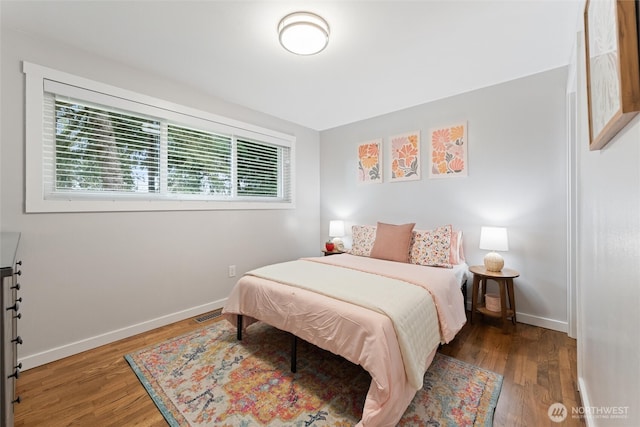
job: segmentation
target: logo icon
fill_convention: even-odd
[[[567,410],[566,406],[561,403],[555,403],[549,406],[548,413],[549,418],[552,422],[559,423],[563,422],[567,418],[568,414],[568,410]]]

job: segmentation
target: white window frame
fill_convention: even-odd
[[[163,100],[24,61],[23,70],[26,76],[25,109],[26,119],[25,138],[26,142],[25,155],[26,212],[100,212],[125,211],[194,210],[295,209],[295,136],[282,133]],[[160,109],[166,114],[179,114],[182,120],[188,119],[216,130],[234,134],[240,137],[286,147],[290,149],[289,188],[284,190],[289,193],[289,200],[273,201],[262,198],[255,200],[240,199],[232,197],[224,200],[173,200],[169,198],[150,198],[133,194],[127,197],[102,195],[98,199],[81,194],[65,198],[47,197],[44,185],[44,109],[45,85],[50,86],[54,84],[66,85],[80,94],[90,91],[98,96],[102,94],[122,99],[123,104],[134,102],[148,106],[151,110]]]

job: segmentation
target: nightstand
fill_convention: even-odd
[[[333,255],[345,253],[344,251],[340,251],[336,250],[332,251],[328,251],[325,249],[322,250],[324,256],[328,256]]]
[[[491,317],[502,318],[503,327],[506,332],[507,320],[509,317],[515,326],[516,321],[516,309],[513,280],[520,275],[517,271],[504,268],[499,272],[488,271],[484,266],[471,266],[469,269],[474,276],[472,290],[472,305],[470,317],[470,323],[473,323],[473,318],[475,313],[479,313]],[[487,309],[484,302],[486,291],[486,284],[487,280],[493,280],[497,282],[499,286],[499,290],[501,311],[492,311]],[[507,299],[509,303],[509,307],[507,307]]]

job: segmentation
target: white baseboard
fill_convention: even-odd
[[[582,407],[590,408],[591,406],[586,385],[585,385],[583,377],[579,376],[578,379],[578,388],[580,395],[581,403]],[[584,417],[583,419],[587,427],[595,427],[596,423],[592,417]]]
[[[170,314],[112,331],[41,352],[23,357],[18,360],[22,363],[22,371],[39,366],[110,343],[163,326],[196,316],[211,311],[221,308],[225,305],[226,299],[215,301]]]
[[[528,314],[519,312],[517,312],[516,315],[518,322],[553,330],[567,333],[568,329],[568,323],[565,321],[561,321]],[[466,307],[469,312],[471,309],[471,302],[467,301]]]
[[[561,321],[528,314],[524,313],[516,312],[517,321],[523,323],[548,329],[562,332],[567,333],[568,329],[568,323],[565,321]]]

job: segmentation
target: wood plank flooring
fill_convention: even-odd
[[[16,384],[23,403],[15,405],[15,426],[166,426],[164,419],[122,356],[127,353],[210,324],[218,319],[200,323],[188,319],[23,372]],[[473,325],[467,324],[454,340],[440,349],[442,353],[504,375],[504,381],[494,420],[494,426],[556,426],[548,419],[547,412],[550,403],[561,402],[568,408],[580,406],[576,378],[576,343],[565,334],[518,323],[508,334],[502,333],[500,322],[493,319],[483,319],[479,316]],[[562,426],[583,426],[582,420],[573,420],[570,415]]]
[[[584,420],[571,418],[571,408],[581,406],[580,397],[577,388],[577,364],[576,341],[563,333],[520,323],[509,328],[506,334],[502,332],[501,320],[474,315],[474,324],[467,323],[452,342],[441,347],[440,352],[483,368],[499,373],[504,376],[503,384],[494,419],[494,426],[524,427],[537,426],[585,426]],[[552,422],[547,415],[549,406],[557,402],[564,404],[568,409],[568,418],[560,424]]]

